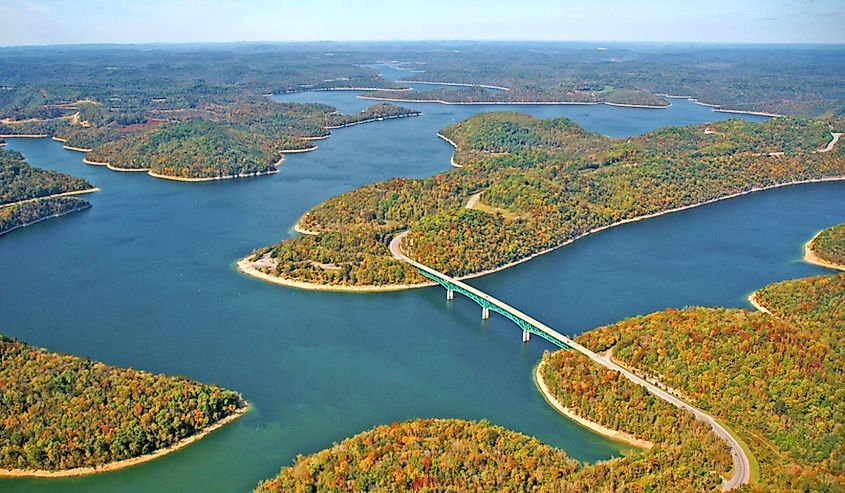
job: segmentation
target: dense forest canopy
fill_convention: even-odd
[[[66,214],[91,207],[87,201],[74,197],[60,197],[56,195],[92,190],[93,186],[86,180],[50,170],[36,168],[28,164],[20,153],[0,148],[0,235],[47,218]]]
[[[0,148],[0,207],[16,202],[63,193],[86,190],[94,187],[85,180],[61,173],[34,167],[28,164],[20,153]]]
[[[53,353],[0,335],[0,424],[0,469],[26,469],[55,471],[88,466],[97,466],[150,453],[166,447],[207,427],[232,414],[245,405],[239,394],[213,385],[204,385],[182,377],[155,375],[142,371],[114,367],[84,358]]]
[[[484,113],[441,131],[458,146],[455,155],[462,167],[425,179],[393,179],[365,186],[330,199],[308,211],[299,221],[300,228],[318,234],[289,240],[255,251],[251,259],[259,270],[270,275],[305,282],[351,286],[413,283],[424,281],[411,267],[393,260],[385,246],[398,230],[411,230],[403,249],[418,261],[451,275],[460,276],[493,269],[560,245],[596,229],[624,221],[771,186],[793,182],[845,176],[845,146],[837,145],[831,151],[821,152],[831,140],[831,130],[845,127],[842,119],[777,118],[761,123],[731,120],[696,126],[662,128],[634,138],[613,139],[585,131],[567,119],[540,120],[515,113]],[[466,208],[470,196],[482,194],[471,210]]]
[[[369,491],[474,492],[479,491],[546,492],[621,491],[643,489],[651,491],[718,491],[721,480],[715,470],[696,475],[676,456],[702,455],[710,450],[685,451],[679,447],[669,448],[656,459],[650,454],[637,454],[631,457],[590,465],[577,463],[562,451],[543,444],[533,438],[493,425],[486,421],[474,422],[455,419],[420,419],[401,423],[379,426],[310,456],[300,456],[293,466],[283,468],[277,477],[262,483],[256,488],[255,493],[330,491],[347,492]],[[699,437],[687,439],[686,445],[699,444]],[[685,466],[674,470],[666,465],[673,462]]]
[[[774,315],[735,309],[693,308],[666,311],[630,319],[585,333],[578,340],[597,352],[612,351],[614,358],[657,378],[699,407],[728,422],[747,442],[760,465],[761,491],[840,491],[845,481],[845,440],[842,424],[845,420],[845,378],[843,374],[845,339],[845,274],[780,282],[757,291],[756,299]]]
[[[15,229],[35,223],[52,217],[56,217],[89,208],[91,204],[87,201],[76,197],[51,197],[18,203],[0,208],[0,236]]]

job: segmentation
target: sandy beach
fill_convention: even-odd
[[[63,148],[67,150],[85,153],[93,151],[93,149],[89,148],[84,148],[72,146],[66,144],[67,139],[60,138],[56,136],[52,136],[51,139],[58,142],[63,143]]]
[[[184,182],[198,182],[217,181],[230,179],[247,178],[268,175],[278,173],[278,169],[274,169],[263,172],[247,173],[242,173],[237,175],[233,175],[209,177],[194,178],[178,177],[159,174],[151,170],[146,173],[154,178]]]
[[[761,304],[757,298],[757,291],[750,294],[747,298],[750,304],[756,309],[761,312],[770,315],[774,315],[766,307]]]
[[[244,415],[250,408],[249,403],[244,401],[244,406],[238,409],[232,414],[220,420],[197,433],[182,439],[170,446],[142,456],[123,460],[95,467],[81,467],[72,469],[56,471],[20,469],[0,469],[0,477],[28,477],[51,478],[83,476],[113,471],[130,467],[156,459],[185,447],[203,438],[214,431],[234,421]]]
[[[277,94],[289,94],[307,92],[318,92],[341,91],[375,91],[398,92],[405,92],[413,89],[407,88],[390,88],[368,87],[335,87],[331,88],[305,88],[286,90]],[[274,96],[273,92],[268,94],[264,96]]]
[[[535,369],[533,375],[535,384],[547,403],[560,413],[569,419],[594,432],[614,440],[622,442],[635,447],[646,449],[650,449],[655,445],[651,442],[637,437],[628,433],[608,428],[583,417],[566,407],[553,395],[544,381],[542,374],[542,369],[545,362],[541,360]]]
[[[664,106],[656,105],[652,105],[632,104],[622,103],[604,102],[604,104],[610,106],[631,108],[652,109],[666,109],[671,107],[671,103]]]
[[[845,265],[832,262],[819,257],[817,253],[813,249],[813,243],[823,231],[819,231],[813,238],[804,245],[804,261],[816,265],[827,268],[838,270],[845,271]]]
[[[452,145],[455,150],[452,154],[450,158],[450,162],[451,166],[458,168],[462,168],[464,166],[455,161],[455,153],[458,148],[457,144],[453,141],[439,132],[436,133],[437,137],[441,138],[451,145]]]
[[[315,236],[320,234],[320,233],[308,230],[302,227],[298,221],[292,228],[295,232],[306,235],[310,235]]]

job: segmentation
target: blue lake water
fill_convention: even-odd
[[[233,263],[253,249],[291,236],[290,229],[301,214],[324,199],[367,183],[395,176],[421,177],[448,170],[452,148],[434,135],[437,130],[480,111],[512,109],[542,117],[565,116],[594,131],[616,137],[638,134],[661,126],[697,123],[728,117],[687,101],[674,101],[670,109],[653,110],[590,106],[474,106],[413,104],[424,116],[338,129],[312,153],[289,155],[278,174],[259,178],[190,184],[153,179],[140,173],[119,173],[81,163],[82,156],[46,139],[10,139],[8,147],[22,152],[33,165],[82,176],[103,190],[87,197],[95,207],[0,237],[0,332],[52,350],[86,356],[112,364],[186,376],[241,391],[255,407],[245,417],[186,449],[135,468],[87,478],[0,480],[0,491],[132,492],[165,491],[245,492],[295,459],[376,425],[423,416],[483,419],[535,436],[581,460],[593,461],[619,454],[619,446],[566,421],[545,403],[532,385],[531,372],[544,350],[554,349],[542,339],[523,345],[518,328],[498,316],[482,323],[478,306],[463,298],[447,304],[443,290],[434,288],[384,294],[346,294],[302,291],[266,284],[236,273]],[[845,183],[824,183],[769,191],[608,230],[509,270],[471,282],[565,333],[576,333],[632,315],[693,304],[747,307],[747,293],[772,281],[826,272],[800,261],[803,243],[820,229],[845,219]],[[286,94],[278,100],[326,102],[350,113],[371,104],[348,92]]]

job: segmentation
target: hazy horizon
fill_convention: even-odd
[[[503,0],[452,4],[443,0],[417,1],[400,4],[379,0],[367,2],[316,0],[309,2],[222,0],[211,2],[150,0],[142,4],[127,1],[79,0],[69,10],[66,3],[58,0],[0,0],[0,17],[8,21],[0,33],[1,47],[82,44],[141,44],[331,42],[584,42],[661,44],[845,44],[845,3],[837,0],[714,0],[704,3],[678,3],[667,0],[581,1],[526,0],[517,4]]]

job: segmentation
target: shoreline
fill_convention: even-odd
[[[66,211],[60,213],[52,214],[48,216],[42,217],[36,220],[21,224],[7,230],[0,231],[0,237],[22,228],[30,226],[47,220],[61,217],[69,214],[86,210],[93,206],[88,202],[79,205],[79,207]],[[3,477],[3,471],[5,470],[0,469],[0,477]]]
[[[608,428],[600,424],[583,417],[566,407],[551,393],[542,376],[542,369],[545,363],[542,359],[533,371],[533,380],[537,389],[548,404],[559,413],[568,419],[585,428],[593,432],[615,441],[623,443],[641,449],[652,449],[654,445],[651,441],[638,438],[631,434],[621,431]]]
[[[269,275],[256,269],[252,266],[253,262],[248,259],[253,255],[249,255],[242,258],[235,263],[236,269],[241,273],[268,283],[305,290],[318,291],[345,292],[351,292],[366,293],[399,291],[421,287],[429,287],[437,284],[433,282],[421,284],[396,284],[376,286],[362,286],[319,284],[304,281],[300,281]]]
[[[455,154],[458,149],[458,145],[453,141],[441,133],[437,131],[436,136],[444,140],[448,143],[453,146],[454,150],[450,158],[450,163],[453,167],[462,169],[463,165],[456,162],[454,158]]]
[[[85,194],[98,192],[101,190],[97,187],[91,188],[75,191],[66,192],[44,196],[32,198],[6,204],[0,205],[0,209],[17,205],[19,205],[24,203],[53,198]]]
[[[685,96],[671,95],[663,93],[654,93],[657,96],[673,99],[685,99],[699,105],[711,108],[716,112],[738,114],[746,114],[756,116],[762,116],[774,118],[784,117],[785,115],[761,111],[745,110],[740,110],[724,108],[720,104],[706,103],[692,96]]]
[[[598,105],[604,103],[598,102],[560,101],[512,101],[504,102],[496,101],[480,102],[476,101],[470,102],[453,102],[434,99],[420,100],[393,98],[386,98],[362,95],[358,95],[358,99],[381,101],[413,103],[434,103],[448,105]]]
[[[465,102],[449,101],[438,99],[406,99],[359,95],[359,99],[379,101],[384,101],[406,103],[428,103],[450,105],[600,105],[602,104],[616,107],[642,109],[666,109],[671,107],[671,102],[665,106],[604,102],[598,101],[593,102],[575,101],[477,101]]]
[[[504,270],[529,261],[535,258],[573,243],[590,235],[612,228],[626,224],[653,218],[698,207],[736,198],[753,193],[763,191],[791,186],[806,184],[845,181],[845,175],[831,177],[793,181],[762,187],[756,187],[743,191],[693,204],[623,220],[604,226],[594,228],[585,233],[567,240],[561,244],[544,249],[521,259],[513,261],[503,265],[486,270],[454,277],[459,280],[473,279]],[[312,290],[367,292],[394,291],[429,287],[437,283],[426,283],[402,285],[391,285],[379,286],[375,285],[357,286],[350,286],[318,284],[273,277],[256,270],[261,276],[254,276],[260,278],[267,277],[269,282],[286,286]],[[250,272],[241,271],[251,276]],[[246,260],[247,256],[240,260]]]
[[[338,129],[345,128],[361,124],[404,118],[414,117],[422,115],[422,112],[417,111],[412,113],[406,114],[396,115],[381,117],[376,117],[344,124],[322,127],[328,130]],[[321,138],[329,138],[327,136]]]
[[[768,315],[773,316],[772,312],[761,303],[757,298],[757,292],[756,290],[747,297],[747,301],[757,310]]]
[[[310,147],[299,149],[292,149],[279,151],[283,154],[292,154],[299,153],[310,152],[314,151],[318,149],[318,145],[314,145]],[[306,137],[302,139],[306,140],[320,140],[328,138],[331,135],[323,137],[312,137],[314,138]]]
[[[510,91],[511,89],[503,86],[499,86],[483,84],[462,83],[452,82],[419,81],[413,80],[395,80],[396,83],[413,84],[443,85],[447,86],[466,87],[472,87],[505,91]],[[418,73],[423,73],[422,71]]]
[[[814,241],[826,230],[822,230],[815,234],[812,239],[807,242],[804,246],[804,254],[803,261],[808,263],[826,268],[843,271],[845,271],[845,264],[839,264],[824,259],[818,256],[818,255],[813,248]]]
[[[244,406],[235,410],[233,413],[201,430],[176,442],[169,446],[141,456],[125,459],[100,466],[87,466],[58,471],[19,469],[0,469],[0,477],[13,478],[28,477],[47,478],[74,477],[91,475],[123,469],[151,461],[181,449],[203,438],[209,434],[243,416],[252,406],[246,401],[242,401]]]
[[[0,138],[44,138],[48,137],[48,134],[0,134]]]
[[[710,204],[739,197],[757,192],[790,186],[805,184],[840,181],[845,181],[845,175],[842,176],[796,181],[763,187],[755,187],[749,190],[685,206],[623,220],[618,222],[592,229],[585,233],[568,240],[561,244],[540,251],[522,259],[517,260],[501,266],[458,277],[459,280],[471,279],[494,273],[520,264],[573,243],[590,235],[615,227],[634,222],[645,220]]]
[[[649,109],[667,109],[671,107],[671,102],[665,106],[653,105],[637,104],[621,103],[607,102],[602,103],[609,106],[632,108]]]
[[[265,96],[272,96],[276,94],[293,94],[307,92],[320,92],[343,91],[376,91],[399,92],[404,92],[411,91],[411,88],[389,88],[367,87],[354,87],[343,87],[321,88],[305,88],[286,90],[276,93],[270,93]]]
[[[73,151],[86,153],[94,150],[91,148],[84,148],[67,145],[66,143],[68,139],[61,138],[54,135],[51,138],[51,140],[59,142],[63,144],[63,149]]]
[[[310,141],[323,140],[327,139],[331,136],[330,132],[325,135],[317,136],[311,136],[301,137],[302,140]],[[294,151],[299,152],[303,150],[298,150],[298,149]],[[324,127],[322,128],[326,129],[329,127]],[[316,144],[315,147],[316,149]]]
[[[292,230],[300,234],[306,235],[317,236],[321,233],[317,232],[316,232],[308,230],[304,228],[300,225],[299,221],[296,222],[292,228]]]
[[[247,173],[243,173],[236,175],[194,178],[170,176],[157,173],[148,168],[139,168],[135,169],[129,168],[119,168],[112,165],[108,162],[102,162],[92,161],[84,157],[82,162],[89,165],[100,166],[104,166],[110,170],[120,172],[146,172],[149,176],[160,179],[184,182],[195,182],[216,181],[228,179],[245,178],[268,175],[278,173],[278,168],[284,162],[284,153],[297,152],[308,152],[317,148],[316,147],[303,150],[286,151],[282,151],[282,156],[277,162],[273,164],[274,169],[261,172]]]

